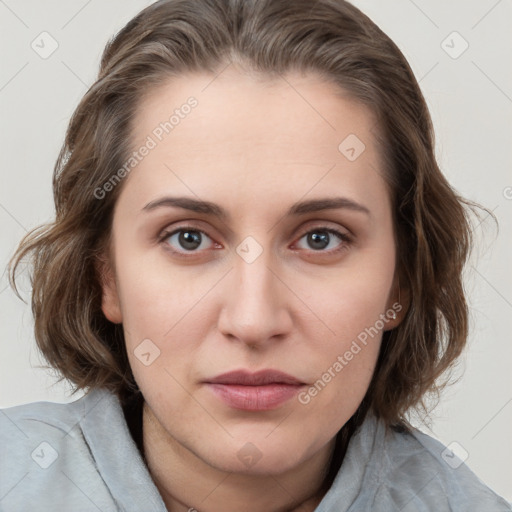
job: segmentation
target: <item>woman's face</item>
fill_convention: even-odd
[[[171,442],[185,448],[210,465],[230,472],[279,473],[296,466],[324,448],[357,409],[367,390],[375,366],[383,331],[396,325],[390,311],[396,299],[394,283],[395,251],[390,200],[374,135],[375,119],[367,109],[340,94],[335,87],[312,75],[292,75],[270,82],[227,69],[215,78],[205,74],[183,76],[151,92],[140,105],[135,119],[133,146],[138,163],[128,174],[114,212],[112,254],[116,278],[104,286],[103,311],[112,322],[123,322],[130,365],[151,412]]]

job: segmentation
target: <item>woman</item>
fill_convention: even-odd
[[[406,412],[420,405],[463,351],[467,335],[467,308],[460,277],[470,246],[468,203],[453,191],[435,163],[430,116],[412,71],[396,46],[362,13],[344,1],[227,0],[165,0],[147,7],[106,46],[98,78],[74,112],[54,173],[55,222],[26,236],[12,261],[13,284],[18,263],[27,255],[33,257],[33,306],[37,343],[52,366],[87,394],[69,405],[38,403],[6,409],[0,417],[4,452],[0,464],[4,510],[67,510],[270,511],[511,510],[511,506],[486,486],[443,445],[407,424]]]

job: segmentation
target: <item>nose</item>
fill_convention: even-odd
[[[292,294],[276,271],[270,267],[269,251],[264,251],[256,260],[249,263],[234,253],[234,267],[224,285],[223,302],[218,322],[218,329],[226,337],[233,341],[237,341],[253,347],[262,346],[284,338],[291,331],[293,324],[289,303]]]

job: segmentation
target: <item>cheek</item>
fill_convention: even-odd
[[[185,401],[187,396],[180,385],[188,386],[194,375],[194,364],[197,351],[206,337],[208,326],[215,325],[212,308],[207,299],[207,294],[219,279],[215,273],[199,272],[191,266],[173,270],[169,264],[163,264],[163,258],[154,258],[147,256],[134,257],[133,251],[130,258],[118,258],[116,262],[126,347],[130,365],[137,383],[149,400],[167,400],[171,395],[176,406]]]
[[[389,305],[389,293],[392,285],[394,266],[394,250],[391,245],[388,250],[380,252],[380,258],[375,254],[358,260],[359,268],[347,265],[323,291],[312,289],[309,300],[312,310],[319,313],[322,322],[309,320],[302,328],[307,332],[307,344],[304,348],[303,358],[308,361],[311,386],[299,397],[299,401],[308,409],[312,417],[317,416],[338,425],[347,420],[358,407],[366,392],[372,377],[380,349],[382,334],[391,318],[385,314]],[[318,334],[321,323],[325,326],[320,328],[323,335]]]
[[[321,428],[322,438],[328,439],[336,433],[356,411],[364,397],[371,381],[381,345],[382,332],[376,324],[382,311],[377,304],[369,304],[365,299],[359,302],[361,309],[355,313],[353,308],[358,305],[357,300],[353,300],[351,309],[347,307],[345,317],[342,308],[335,326],[337,334],[335,341],[326,343],[317,338],[315,345],[307,348],[304,359],[308,361],[310,380],[310,385],[299,394],[298,401],[303,409],[303,416],[313,429]]]
[[[320,340],[318,336],[312,338],[321,342],[328,341],[327,346],[339,350],[347,348],[347,344],[359,337],[364,339],[364,333],[371,329],[373,333],[376,327],[380,332],[384,327],[381,317],[389,307],[390,293],[392,287],[394,272],[394,247],[389,247],[387,251],[363,254],[355,254],[354,258],[333,274],[331,279],[323,281],[320,285],[310,282],[301,291],[306,297],[306,289],[309,288],[306,302],[317,315],[324,325],[326,335]]]
[[[139,257],[125,258],[120,258],[117,264],[117,270],[124,328],[131,334],[130,341],[134,344],[140,337],[154,339],[157,343],[163,342],[171,336],[184,323],[190,323],[190,318],[198,315],[197,311],[202,309],[200,303],[215,281],[215,276],[204,272],[199,272],[191,266],[173,269],[162,256],[155,258],[153,254],[144,254]]]

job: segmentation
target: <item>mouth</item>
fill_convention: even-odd
[[[284,404],[297,394],[302,387],[306,384],[292,376],[276,370],[264,370],[253,373],[243,370],[226,373],[205,381],[206,386],[210,389],[215,396],[231,408],[249,411],[262,411],[275,409]]]

